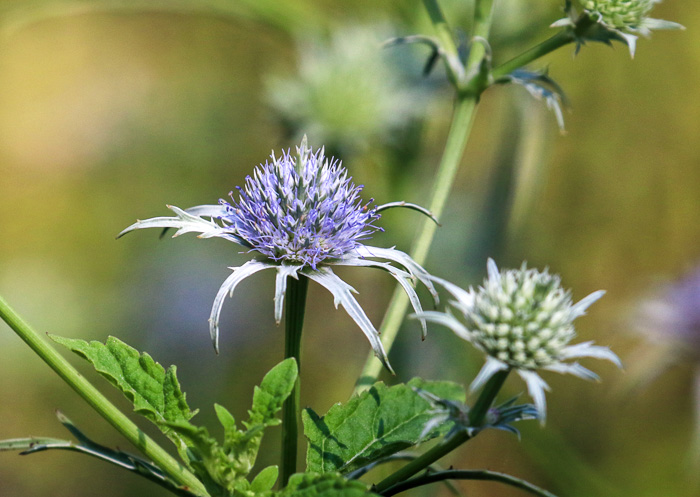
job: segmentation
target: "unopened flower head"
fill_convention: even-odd
[[[643,24],[643,22],[647,15],[660,0],[585,0],[581,3],[587,11],[598,14],[601,21],[610,27],[626,30],[638,30]]]
[[[508,270],[499,274],[493,273],[474,294],[474,304],[464,312],[467,326],[471,331],[475,342],[482,350],[512,367],[532,370],[558,362],[563,349],[575,335],[573,320],[580,315],[572,305],[570,293],[561,288],[559,276],[528,268],[524,265],[518,270]],[[596,300],[601,294],[593,294]]]
[[[158,217],[139,221],[125,229],[120,235],[142,228],[176,228],[175,236],[191,232],[199,233],[200,238],[220,237],[234,242],[260,255],[239,267],[232,267],[233,272],[222,284],[215,298],[210,317],[210,332],[214,347],[218,352],[219,320],[223,302],[227,294],[232,295],[237,285],[247,277],[264,269],[273,268],[277,271],[274,302],[274,313],[277,323],[281,321],[288,276],[297,279],[301,275],[319,283],[333,294],[336,307],[341,304],[368,338],[377,357],[391,370],[378,333],[352,294],[355,290],[332,271],[332,266],[356,266],[380,268],[389,273],[403,288],[416,312],[422,312],[421,304],[414,287],[416,280],[422,282],[437,300],[437,295],[426,271],[406,254],[397,249],[366,246],[361,242],[380,229],[373,224],[379,217],[379,211],[391,207],[404,206],[430,214],[420,207],[402,202],[373,207],[360,199],[361,187],[354,185],[339,161],[325,158],[323,148],[315,152],[307,146],[305,136],[295,155],[288,151],[259,166],[246,180],[245,188],[238,188],[238,198],[231,193],[231,201],[220,200],[219,205],[201,205],[185,209],[169,206],[175,217]],[[425,320],[420,323],[425,334]]]
[[[650,37],[652,30],[661,30],[684,29],[682,25],[674,22],[652,18],[648,16],[653,7],[663,0],[577,0],[583,11],[580,15],[574,7],[572,0],[566,0],[565,5],[566,17],[553,23],[551,27],[568,27],[574,35],[578,49],[588,41],[600,42],[609,44],[613,41],[618,41],[627,45],[633,58],[636,48],[637,36]]]
[[[472,391],[478,389],[495,373],[502,370],[514,370],[526,381],[529,391],[535,402],[540,418],[544,423],[546,406],[544,393],[548,386],[539,376],[538,370],[547,370],[571,374],[586,379],[598,379],[597,375],[577,363],[567,363],[566,360],[581,357],[592,357],[609,360],[620,366],[618,357],[606,347],[594,346],[591,341],[569,346],[576,333],[572,322],[584,314],[587,308],[603,295],[603,291],[594,292],[577,303],[573,304],[570,292],[563,289],[559,277],[548,272],[528,269],[524,263],[520,269],[499,271],[494,261],[488,260],[488,276],[480,288],[466,291],[446,281],[437,279],[456,299],[452,305],[463,314],[463,322],[448,313],[426,312],[421,317],[448,326],[459,336],[471,343],[487,355],[487,361],[471,387]]]
[[[236,234],[250,247],[273,260],[311,266],[315,269],[319,263],[327,259],[337,259],[353,250],[365,239],[378,229],[371,223],[379,217],[375,210],[360,200],[361,186],[354,185],[339,161],[325,158],[323,148],[313,153],[307,150],[300,149],[298,156],[292,156],[287,150],[278,159],[273,154],[272,161],[259,166],[252,176],[247,176],[245,188],[238,188],[239,196],[237,201],[231,191],[232,202],[220,201],[226,212],[220,219],[226,225],[235,227]]]

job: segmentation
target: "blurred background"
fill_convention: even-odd
[[[159,240],[156,231],[143,231],[115,241],[115,235],[135,220],[167,214],[166,203],[186,207],[222,199],[273,151],[293,147],[305,132],[314,147],[324,145],[379,204],[399,200],[426,204],[451,117],[452,94],[440,65],[428,78],[420,75],[428,53],[424,47],[377,48],[386,37],[432,32],[420,2],[227,0],[17,1],[0,1],[0,294],[40,332],[100,341],[113,334],[165,365],[175,364],[191,407],[202,409],[195,420],[218,434],[212,404],[221,403],[241,419],[251,403],[253,385],[283,356],[283,333],[272,317],[273,278],[266,272],[249,279],[223,307],[221,355],[213,352],[206,324],[213,298],[229,269],[246,261],[237,246],[220,239],[199,240],[192,236]],[[548,373],[548,424],[521,423],[522,440],[502,432],[486,433],[458,451],[444,464],[508,472],[566,496],[695,496],[699,490],[700,334],[700,222],[700,93],[700,4],[667,0],[652,15],[685,24],[685,32],[655,32],[652,40],[640,40],[634,61],[624,46],[590,45],[575,56],[568,46],[538,62],[567,91],[566,134],[559,133],[554,115],[520,87],[496,87],[485,92],[458,179],[426,268],[463,286],[480,283],[489,255],[502,267],[527,264],[559,273],[576,300],[601,287],[609,293],[576,323],[580,338],[611,346],[627,366],[623,373],[607,363],[584,362],[603,377],[601,385]],[[59,408],[97,442],[133,451],[4,325],[0,326],[0,439],[30,436],[70,437],[53,415]],[[349,396],[369,350],[365,338],[325,291],[311,284],[305,334],[302,403],[321,413]],[[76,453],[49,452],[25,457],[0,453],[0,494],[4,497],[170,495],[131,474]],[[434,327],[424,343],[415,322],[407,322],[390,357],[400,382],[416,376],[469,383],[484,360],[446,330]],[[551,35],[548,25],[562,16],[558,0],[499,2],[492,42],[496,64]],[[394,285],[382,272],[352,268],[341,275],[361,292],[358,299],[378,326]],[[391,210],[383,218],[375,244],[408,250],[419,219],[415,212]],[[470,1],[441,1],[451,25],[468,38]],[[523,493],[494,483],[457,483],[469,496],[515,496]],[[276,463],[279,430],[269,431],[259,465]],[[127,412],[131,407],[77,358],[74,362]],[[412,495],[450,495],[444,487],[433,486]],[[525,385],[513,376],[507,384],[508,393],[524,392]]]

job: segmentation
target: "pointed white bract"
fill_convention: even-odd
[[[331,266],[336,265],[380,268],[389,273],[407,294],[415,312],[422,313],[423,309],[414,286],[419,281],[428,289],[437,303],[437,294],[429,274],[407,254],[396,249],[365,246],[361,242],[380,229],[373,224],[380,216],[375,208],[361,201],[360,194],[363,187],[354,185],[339,161],[325,158],[323,148],[314,152],[304,140],[294,156],[288,151],[257,168],[246,180],[245,188],[238,188],[238,199],[231,193],[231,202],[223,200],[217,205],[200,205],[185,209],[169,206],[175,217],[159,217],[138,221],[121,232],[119,236],[135,230],[148,228],[175,229],[174,236],[195,232],[201,238],[221,237],[240,245],[259,256],[238,267],[230,268],[234,271],[222,284],[215,298],[210,317],[210,335],[217,353],[219,345],[219,319],[225,297],[232,294],[239,283],[249,276],[268,268],[276,269],[274,316],[277,323],[281,321],[288,278],[306,277],[317,282],[332,293],[336,306],[341,305],[367,337],[376,355],[391,372],[391,368],[377,331],[352,294],[357,292],[332,272]],[[404,206],[424,212],[414,204],[401,203],[393,206]],[[420,320],[424,337],[427,331],[425,320]]]
[[[494,261],[490,258],[487,265],[488,276],[477,290],[464,290],[440,278],[430,277],[436,282],[446,288],[456,300],[452,302],[453,307],[462,313],[463,323],[449,313],[427,312],[417,315],[423,319],[446,326],[486,354],[486,362],[470,387],[471,392],[478,390],[498,371],[515,370],[525,382],[536,406],[540,420],[544,423],[546,412],[545,392],[549,387],[538,375],[538,370],[547,370],[597,381],[597,375],[579,364],[564,361],[575,358],[588,357],[608,360],[622,368],[619,358],[606,347],[596,346],[591,342],[568,345],[576,335],[572,322],[582,314],[605,293],[597,290],[574,305],[569,291],[562,289],[559,276],[528,268],[523,264],[520,269],[499,271]]]

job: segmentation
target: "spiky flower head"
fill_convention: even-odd
[[[579,0],[578,2],[583,10],[582,14],[578,14],[574,8],[571,0],[566,0],[565,10],[568,16],[551,25],[557,27],[567,26],[573,30],[577,45],[577,49],[587,41],[596,41],[608,44],[615,40],[626,44],[629,48],[631,56],[634,56],[638,36],[650,37],[652,30],[685,29],[682,25],[674,22],[648,17],[650,12],[656,4],[663,0]]]
[[[365,239],[379,229],[371,223],[380,217],[375,208],[371,208],[369,203],[363,204],[360,198],[361,186],[354,185],[339,161],[326,158],[322,148],[314,153],[303,144],[295,157],[287,150],[278,159],[273,153],[272,160],[261,165],[248,177],[244,188],[238,187],[238,200],[231,191],[232,202],[220,201],[226,212],[220,219],[224,224],[235,228],[236,235],[240,237],[247,246],[274,261],[310,266],[315,269],[320,262],[329,259],[337,259],[352,251]]]
[[[386,51],[379,50],[380,43],[390,35],[391,25],[338,25],[326,38],[318,39],[306,33],[297,40],[299,58],[296,75],[269,78],[266,83],[266,98],[284,123],[296,134],[301,130],[323,141],[329,148],[347,153],[363,149],[376,140],[391,141],[396,139],[397,133],[415,118],[423,118],[431,94],[423,91],[421,85],[413,84],[401,70],[406,63],[398,64],[393,62]]]
[[[470,289],[466,291],[444,280],[437,280],[457,299],[451,304],[462,313],[464,321],[460,321],[448,313],[425,312],[422,317],[445,325],[487,355],[487,361],[471,386],[471,390],[478,390],[495,372],[503,370],[514,370],[526,381],[529,391],[535,402],[540,418],[544,423],[546,406],[544,392],[548,387],[538,374],[537,370],[548,370],[563,373],[569,373],[585,379],[598,379],[597,375],[576,362],[567,364],[566,360],[581,357],[592,357],[609,360],[621,367],[618,357],[606,347],[595,346],[590,342],[569,345],[576,334],[573,324],[574,320],[585,314],[586,309],[603,295],[603,291],[594,292],[577,303],[573,303],[570,292],[562,288],[560,278],[545,271],[528,269],[524,263],[519,270],[499,271],[494,261],[488,259],[488,276],[477,290]]]
[[[315,152],[307,146],[305,137],[293,156],[289,150],[259,166],[246,180],[245,187],[238,189],[238,198],[231,193],[231,201],[221,200],[218,205],[199,205],[184,210],[174,206],[167,206],[175,213],[175,217],[159,217],[138,221],[124,230],[119,236],[137,229],[150,228],[176,228],[175,236],[196,231],[200,238],[220,237],[241,245],[258,256],[239,267],[232,267],[233,272],[222,284],[215,298],[210,317],[210,333],[214,346],[218,352],[219,318],[225,297],[232,294],[239,283],[249,276],[265,269],[274,268],[277,272],[274,302],[274,313],[277,324],[281,321],[288,276],[297,279],[301,276],[314,280],[332,293],[336,307],[341,304],[369,340],[377,357],[391,370],[377,331],[352,294],[358,292],[332,272],[332,266],[355,266],[380,268],[396,279],[408,296],[415,312],[422,313],[422,307],[414,287],[416,281],[422,282],[437,300],[437,295],[427,272],[408,255],[396,249],[367,246],[361,242],[380,229],[374,225],[381,210],[392,207],[408,207],[430,215],[427,211],[413,204],[398,202],[372,207],[360,199],[361,186],[354,185],[339,161],[325,158],[323,148]],[[421,323],[424,336],[427,328],[424,319]]]

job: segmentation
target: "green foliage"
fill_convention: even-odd
[[[259,472],[250,485],[250,489],[255,493],[260,493],[270,491],[274,485],[279,475],[279,470],[278,466],[268,466]]]
[[[291,358],[285,360],[273,368],[263,379],[259,387],[255,388],[252,407],[249,411],[249,419],[243,422],[244,430],[238,429],[234,418],[229,411],[219,405],[215,406],[217,416],[224,429],[224,440],[221,446],[208,433],[206,428],[198,427],[186,422],[173,423],[169,426],[188,442],[188,458],[196,475],[200,476],[212,495],[253,495],[266,487],[272,488],[277,475],[277,470],[269,468],[260,472],[254,481],[255,485],[249,483],[245,478],[250,472],[255,462],[265,428],[279,424],[280,420],[275,417],[292,390],[298,375],[296,362]]]
[[[276,417],[285,400],[291,393],[298,376],[298,370],[295,360],[290,358],[283,361],[266,374],[259,386],[255,388],[248,421],[242,422],[243,429],[239,429],[233,415],[221,405],[215,405],[216,414],[224,430],[223,444],[219,444],[209,433],[205,427],[198,427],[189,422],[196,412],[190,411],[176,377],[176,367],[172,366],[166,370],[146,353],[141,354],[135,349],[113,337],[109,337],[105,344],[95,341],[89,343],[82,340],[50,336],[53,340],[65,346],[90,362],[97,371],[123,392],[134,405],[135,411],[152,421],[176,444],[183,459],[207,488],[212,497],[239,496],[251,496],[269,492],[277,479],[278,470],[274,466],[263,469],[250,484],[246,478],[255,463],[262,438],[264,429],[281,423]]]
[[[190,411],[176,376],[176,366],[171,366],[166,370],[146,353],[141,354],[135,349],[114,337],[109,337],[105,344],[97,341],[88,342],[78,339],[65,338],[54,335],[49,335],[52,340],[68,348],[91,363],[97,371],[121,391],[134,404],[134,410],[156,424],[176,445],[181,453],[185,448],[185,442],[172,430],[168,427],[170,423],[185,423],[195,415],[197,411]]]
[[[309,441],[307,456],[307,470],[320,473],[336,472],[347,473],[429,439],[446,433],[453,423],[447,423],[424,434],[425,426],[435,414],[430,403],[418,394],[414,388],[419,388],[444,399],[463,402],[466,396],[462,387],[450,382],[430,382],[415,378],[408,383],[389,387],[380,382],[367,391],[350,399],[347,403],[334,405],[325,416],[321,417],[309,408],[302,413],[305,433]]]
[[[353,480],[347,480],[337,474],[328,474],[300,473],[292,476],[287,487],[281,491],[275,494],[275,497],[373,497],[378,495],[369,491],[363,483]]]

